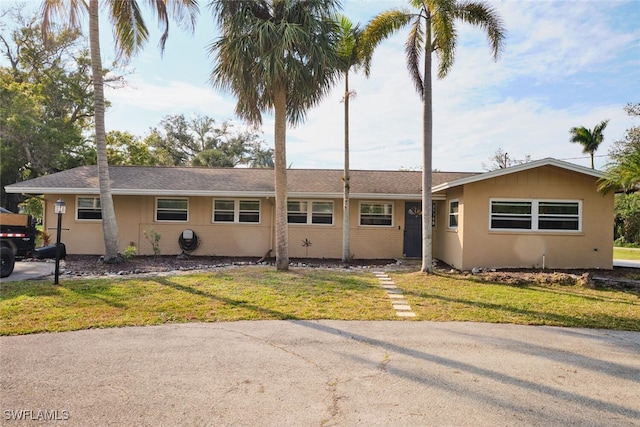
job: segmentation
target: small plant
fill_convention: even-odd
[[[39,230],[39,236],[41,240],[42,244],[41,246],[48,246],[51,242],[51,237],[50,233],[44,230]]]
[[[311,245],[312,247],[312,242],[306,238],[302,241],[302,246],[306,248],[305,249],[306,256],[308,259],[308,249]]]
[[[159,243],[161,236],[159,233],[152,229],[150,230],[143,230],[143,234],[147,241],[151,243],[154,254],[154,260],[157,260],[157,257],[161,254]]]
[[[137,249],[134,243],[135,242],[130,242],[123,255],[123,260],[128,261],[134,258],[137,254]]]

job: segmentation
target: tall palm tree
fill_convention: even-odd
[[[505,30],[501,19],[493,7],[480,1],[432,0],[408,0],[413,9],[392,9],[381,13],[372,19],[362,35],[365,57],[365,72],[369,74],[373,49],[382,41],[402,28],[409,26],[409,36],[405,44],[408,70],[423,103],[423,112],[422,207],[422,262],[421,271],[431,273],[433,269],[432,262],[432,149],[432,54],[435,53],[439,62],[438,69],[438,78],[444,78],[453,66],[457,39],[455,21],[459,20],[479,27],[486,32],[494,59],[498,58],[502,50],[505,34]],[[420,71],[420,60],[424,56],[423,71]]]
[[[591,159],[591,165],[592,169],[595,169],[594,164],[594,154],[597,150],[599,146],[603,141],[603,132],[607,125],[609,120],[604,120],[597,125],[591,130],[583,126],[579,127],[574,127],[570,129],[570,136],[571,134],[570,142],[574,143],[578,143],[582,145],[584,154],[589,154]]]
[[[362,32],[359,25],[355,25],[344,15],[337,15],[338,29],[338,54],[340,61],[339,71],[344,75],[344,94],[343,98],[344,108],[344,165],[343,188],[343,228],[342,251],[342,261],[347,262],[351,260],[350,239],[350,204],[349,200],[350,190],[349,117],[349,109],[350,99],[355,96],[355,92],[350,90],[349,85],[349,74],[351,70],[361,67],[364,63],[360,47],[360,40]]]
[[[337,75],[337,58],[335,44],[336,24],[332,19],[338,3],[334,0],[248,0],[230,1],[220,0],[211,2],[211,6],[220,26],[221,36],[210,45],[209,50],[215,57],[215,64],[211,74],[211,81],[214,86],[231,92],[237,97],[236,114],[256,127],[262,124],[262,111],[273,111],[275,123],[274,133],[275,167],[275,199],[276,266],[278,270],[289,270],[287,214],[286,135],[287,121],[292,127],[304,120],[307,110],[318,103],[329,91]]]
[[[58,16],[71,28],[81,29],[81,15],[89,11],[89,34],[94,92],[94,103],[95,135],[102,221],[105,246],[104,262],[109,263],[119,262],[119,236],[110,183],[107,158],[105,120],[105,108],[102,64],[99,37],[99,0],[43,0],[42,6],[43,20],[42,29],[46,36],[51,26],[51,22]],[[136,0],[107,0],[102,3],[108,7],[110,17],[115,28],[116,47],[119,57],[128,59],[138,52],[148,39],[148,31]],[[189,25],[193,31],[198,11],[197,0],[175,0],[171,2],[164,0],[148,0],[164,29],[159,44],[162,52],[168,35],[170,17],[180,25]]]

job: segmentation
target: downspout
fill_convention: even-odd
[[[269,244],[269,250],[273,252],[273,247],[274,229],[275,217],[275,213],[274,208],[275,210],[275,206],[272,202],[271,205],[271,219],[270,223]]]

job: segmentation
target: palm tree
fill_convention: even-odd
[[[331,18],[335,13],[337,0],[253,0],[227,1],[212,1],[211,6],[220,26],[221,36],[209,46],[210,54],[214,55],[216,63],[211,74],[211,81],[214,86],[232,92],[238,99],[235,111],[238,116],[257,127],[262,124],[262,111],[274,111],[275,201],[276,266],[278,270],[289,270],[287,216],[286,133],[287,121],[292,127],[304,120],[307,110],[318,103],[331,87],[336,77],[337,59],[335,44],[336,24]]]
[[[101,51],[99,39],[99,0],[43,0],[42,8],[43,18],[42,28],[45,38],[53,20],[58,14],[69,27],[80,29],[80,16],[89,11],[89,34],[94,92],[95,124],[95,134],[102,220],[105,248],[104,262],[109,263],[119,262],[121,258],[119,254],[119,236],[110,183],[107,156],[105,122],[105,108]],[[128,59],[138,52],[148,39],[148,32],[137,1],[109,0],[103,3],[109,8],[109,14],[115,27],[116,47],[119,57]],[[193,30],[198,10],[197,0],[176,0],[171,3],[172,7],[167,10],[168,4],[165,0],[150,0],[149,3],[155,8],[155,12],[164,29],[160,42],[161,52],[168,36],[169,24],[169,16],[181,25],[188,24]]]
[[[612,190],[616,190],[621,188],[626,192],[631,192],[637,190],[640,185],[640,149],[620,156],[619,155],[616,162],[607,165],[604,175],[600,181],[599,190],[605,194]]]
[[[362,32],[358,25],[354,25],[345,15],[337,15],[338,29],[338,54],[340,61],[340,65],[339,70],[344,76],[345,87],[343,100],[344,106],[344,165],[343,188],[343,230],[342,261],[346,263],[350,261],[351,257],[350,244],[350,216],[349,195],[350,191],[349,120],[349,107],[350,99],[355,96],[355,92],[350,90],[349,85],[349,73],[351,69],[356,69],[360,67],[364,64],[364,59],[361,54],[360,47],[360,40]]]
[[[604,120],[593,128],[593,130],[588,129],[583,126],[579,127],[574,127],[570,129],[570,133],[571,137],[570,142],[575,143],[580,143],[583,147],[583,154],[590,154],[592,169],[595,169],[594,164],[594,154],[597,150],[599,146],[603,141],[603,132],[607,125],[609,120]]]
[[[423,103],[423,111],[422,208],[422,272],[432,272],[432,164],[432,53],[435,53],[439,61],[438,77],[444,79],[454,62],[457,34],[454,21],[459,20],[479,27],[486,31],[494,59],[498,58],[501,52],[505,35],[505,30],[501,20],[494,8],[485,3],[477,1],[433,0],[408,0],[414,10],[402,9],[393,9],[380,13],[369,23],[362,36],[365,61],[365,73],[370,74],[370,65],[373,49],[382,41],[403,27],[409,26],[409,36],[405,44],[408,70]],[[422,75],[420,71],[420,60],[424,56]]]

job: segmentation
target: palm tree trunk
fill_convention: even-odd
[[[276,244],[276,266],[277,270],[289,270],[288,239],[287,206],[286,143],[286,89],[282,86],[276,89],[274,97],[274,116],[275,120],[274,139],[275,180],[276,214],[275,224]]]
[[[595,169],[594,164],[594,154],[592,151],[590,154],[591,164],[591,168],[594,169]]]
[[[345,74],[344,116],[344,152],[343,203],[343,234],[342,238],[343,242],[342,253],[342,261],[346,263],[350,261],[351,257],[350,250],[350,208],[349,204],[350,178],[349,153],[349,102],[350,98],[349,85],[349,74],[348,70]]]
[[[104,91],[99,36],[99,0],[91,0],[89,9],[90,15],[89,23],[90,35],[90,50],[94,89],[95,109],[95,133],[97,156],[98,175],[105,250],[104,262],[110,263],[118,261],[119,240],[118,229],[111,191],[106,148],[105,113]]]
[[[431,70],[432,66],[431,47],[432,41],[431,22],[429,17],[426,24],[425,54],[423,88],[423,157],[422,180],[422,261],[421,272],[433,273],[432,252],[432,151],[433,147],[432,138],[432,79]]]

